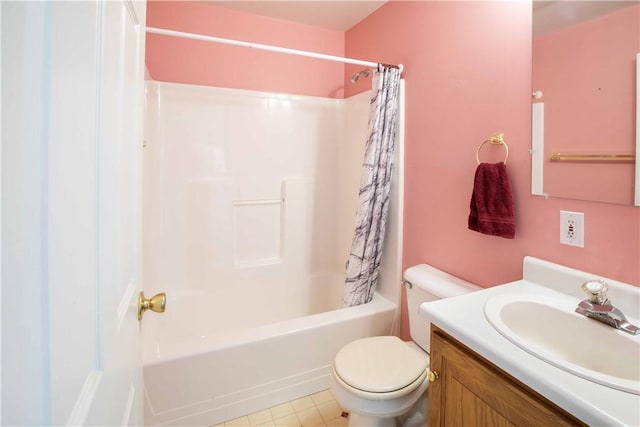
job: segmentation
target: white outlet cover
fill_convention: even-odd
[[[560,211],[560,243],[578,247],[584,247],[584,213],[567,211]]]

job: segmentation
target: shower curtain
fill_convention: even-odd
[[[380,65],[374,75],[372,82],[372,93],[368,132],[361,178],[354,236],[346,268],[345,288],[342,302],[344,307],[359,305],[371,301],[376,287],[382,255],[382,250],[389,206],[393,155],[395,146],[400,71],[397,67]]]

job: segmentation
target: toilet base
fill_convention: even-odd
[[[358,414],[352,412],[349,416],[348,427],[397,427],[398,425],[395,418],[376,418]]]
[[[423,427],[427,426],[428,398],[428,389],[414,405],[413,408],[406,413],[397,418],[397,427]]]
[[[350,413],[349,418],[348,427],[423,427],[427,425],[427,416],[428,392],[425,392],[418,400],[409,411],[399,417],[383,418],[373,417],[352,412]]]

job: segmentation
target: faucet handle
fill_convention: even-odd
[[[584,282],[581,287],[584,292],[589,296],[589,301],[592,303],[602,305],[606,303],[608,299],[607,298],[608,285],[605,281],[601,280],[589,280],[591,281]]]

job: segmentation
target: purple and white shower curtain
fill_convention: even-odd
[[[382,255],[382,249],[388,214],[393,155],[395,147],[400,72],[398,68],[381,64],[374,74],[372,81],[372,93],[370,115],[368,125],[368,134],[360,184],[359,199],[354,236],[346,269],[345,289],[342,302],[344,307],[359,305],[371,301],[376,287]]]

